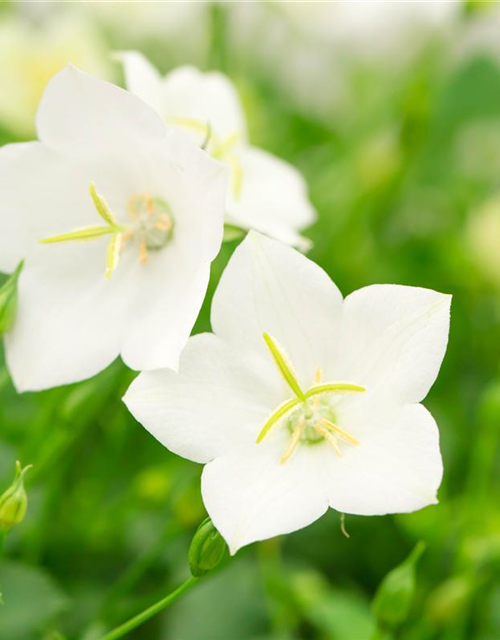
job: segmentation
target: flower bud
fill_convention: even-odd
[[[373,609],[380,629],[394,631],[405,622],[408,616],[413,599],[415,588],[415,570],[416,564],[425,549],[425,543],[419,542],[405,561],[386,575],[378,589],[373,602]]]
[[[195,577],[200,577],[209,571],[217,567],[223,558],[227,547],[226,543],[213,524],[208,516],[199,526],[193,538],[188,555],[191,573]]]
[[[16,314],[18,297],[17,294],[17,281],[23,266],[23,262],[21,262],[13,273],[0,288],[0,335],[10,330],[13,326]]]
[[[21,523],[25,516],[27,510],[28,500],[24,485],[24,476],[31,467],[31,464],[23,469],[19,461],[16,464],[16,474],[12,484],[0,498],[0,530],[7,532],[15,525]]]

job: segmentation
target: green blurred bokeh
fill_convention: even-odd
[[[163,72],[186,62],[228,73],[237,85],[248,116],[251,141],[290,161],[304,173],[319,220],[306,234],[315,242],[309,256],[327,271],[345,294],[371,283],[396,283],[433,288],[454,295],[449,349],[438,380],[425,402],[439,424],[445,469],[439,504],[410,515],[378,518],[346,517],[349,540],[342,534],[338,514],[331,512],[304,531],[251,546],[172,608],[129,636],[133,640],[370,640],[375,628],[370,602],[383,577],[422,539],[428,547],[417,569],[416,593],[409,617],[396,636],[401,640],[497,640],[500,636],[500,160],[500,48],[483,46],[488,30],[500,31],[496,6],[462,5],[408,54],[411,32],[389,52],[358,56],[359,39],[352,42],[352,51],[337,47],[328,29],[319,31],[306,2],[299,13],[282,4],[244,4],[4,3],[0,3],[0,144],[34,137],[34,112],[45,82],[69,60],[97,75],[121,83],[120,69],[110,58],[111,51],[132,48],[144,51]],[[31,504],[26,521],[10,533],[0,565],[0,585],[6,605],[0,607],[1,640],[91,640],[158,599],[188,576],[187,551],[192,534],[205,515],[199,489],[200,467],[168,452],[131,418],[120,399],[134,375],[118,361],[93,380],[37,394],[16,395],[0,355],[0,491],[9,484],[16,458],[36,466],[26,479]],[[209,330],[210,298],[236,243],[227,243],[213,265],[211,286],[195,331]],[[404,27],[397,22],[371,34],[374,40],[389,39]]]

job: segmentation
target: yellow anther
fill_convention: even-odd
[[[322,424],[329,429],[337,433],[346,440],[352,444],[357,446],[361,443],[355,438],[332,422],[325,418],[322,420]]]
[[[291,456],[295,450],[299,442],[305,423],[304,419],[301,419],[298,423],[294,430],[291,438],[289,444],[280,460],[280,464],[285,463]]]
[[[339,447],[336,439],[328,430],[324,428],[319,424],[314,427],[333,447],[338,457],[342,457],[342,453]]]
[[[139,258],[140,262],[143,266],[147,264],[149,260],[147,246],[145,241],[141,241],[139,244]]]
[[[314,376],[314,381],[317,386],[322,380],[322,368],[319,366],[316,370]],[[319,395],[314,397],[313,403],[314,411],[317,411],[319,406],[320,397]]]
[[[231,170],[233,196],[236,200],[240,198],[243,184],[243,169],[240,161],[234,153],[231,153],[224,157],[230,166]]]
[[[106,264],[106,278],[110,279],[114,270],[115,270],[118,264],[119,260],[121,245],[122,247],[123,234],[119,233],[115,233],[111,238],[108,245]]]

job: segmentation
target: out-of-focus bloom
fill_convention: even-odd
[[[334,47],[338,54],[350,59],[357,59],[368,63],[381,62],[397,65],[418,51],[425,41],[437,34],[445,35],[458,15],[462,4],[460,0],[445,2],[438,0],[418,0],[414,2],[394,2],[390,0],[350,0],[345,2],[330,2],[317,4],[311,7],[304,3],[275,3],[290,19],[296,28],[323,40],[325,45],[329,44]],[[397,54],[397,59],[392,58],[393,54]]]
[[[188,134],[211,155],[229,166],[231,175],[227,202],[226,222],[244,229],[256,229],[289,244],[304,246],[304,240],[298,233],[314,221],[315,213],[308,199],[306,185],[300,173],[289,164],[267,152],[248,144],[245,118],[236,90],[228,78],[219,72],[203,73],[193,67],[180,67],[161,79],[156,69],[138,52],[125,52],[120,55],[124,64],[127,88],[153,107],[167,123],[178,127]]]
[[[176,365],[198,313],[208,285],[210,264],[221,246],[226,178],[226,167],[209,157],[176,130],[168,130],[154,111],[134,95],[69,66],[50,82],[37,112],[37,128],[40,141],[9,145],[0,150],[0,269],[9,273],[21,258],[27,258],[18,283],[19,304],[15,326],[6,336],[6,360],[18,390],[36,390],[81,380],[98,373],[120,355],[128,366],[141,370]]]
[[[434,42],[447,42],[452,36],[461,11],[462,2],[420,1],[400,2],[373,0],[347,0],[336,2],[239,2],[226,4],[229,26],[228,32],[233,54],[240,57],[245,65],[254,65],[257,73],[267,75],[285,91],[288,96],[309,114],[313,113],[331,123],[332,111],[343,112],[347,118],[352,119],[353,104],[359,109],[365,106],[356,104],[361,97],[355,92],[360,83],[353,81],[361,67],[379,75],[391,78],[400,73]]]
[[[44,89],[51,77],[61,70],[70,62],[88,72],[104,78],[109,75],[110,67],[103,45],[94,30],[83,20],[76,21],[68,18],[62,18],[60,14],[44,22],[33,24],[19,18],[3,19],[0,26],[0,123],[15,134],[25,137],[31,137],[34,132],[34,116]]]
[[[26,515],[28,504],[28,499],[24,485],[24,477],[27,471],[31,468],[31,464],[23,469],[19,460],[16,464],[16,472],[14,480],[11,486],[0,497],[0,533],[7,532],[14,526],[21,523]]]
[[[485,278],[494,284],[500,285],[500,196],[497,195],[477,209],[471,212],[469,220],[465,230],[465,240],[469,256],[480,270]]]
[[[192,61],[204,59],[209,45],[211,2],[148,2],[119,0],[114,2],[79,2],[70,8],[94,23],[100,23],[107,30],[113,33],[114,38],[121,46],[132,47],[143,45],[146,40],[150,47],[159,44],[162,51],[167,51],[170,59],[188,60]]]
[[[434,503],[443,472],[436,421],[421,404],[438,373],[448,340],[450,297],[427,289],[390,285],[365,287],[344,299],[326,273],[298,252],[252,231],[235,253],[223,275],[212,306],[212,333],[191,337],[181,357],[179,374],[169,370],[141,373],[123,399],[132,413],[160,442],[177,454],[206,465],[202,478],[202,493],[209,515],[229,545],[232,554],[246,544],[302,528],[317,519],[330,507],[344,513],[371,515],[413,511]]]
[[[500,10],[497,3],[480,0],[468,3],[471,10],[466,20],[462,20],[454,34],[453,43],[453,54],[458,61],[478,55],[491,57],[500,60],[500,41],[498,35],[500,27]]]

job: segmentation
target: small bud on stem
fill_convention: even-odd
[[[199,526],[193,538],[188,555],[191,573],[195,577],[200,577],[209,571],[217,567],[223,558],[227,548],[226,543],[213,524],[211,519],[208,516]]]
[[[16,474],[13,482],[0,498],[0,533],[8,533],[12,527],[22,522],[26,514],[28,504],[28,500],[24,485],[24,477],[26,473],[31,467],[31,464],[23,469],[19,460],[16,464]]]
[[[396,631],[406,620],[409,614],[413,599],[415,588],[415,567],[425,549],[425,543],[419,542],[404,562],[388,573],[383,580],[378,589],[373,602],[373,608],[380,631]]]

